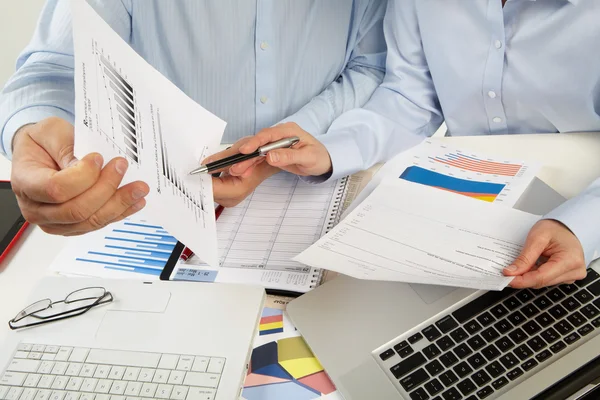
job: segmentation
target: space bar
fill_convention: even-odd
[[[466,304],[452,313],[459,323],[463,323],[479,313],[485,310],[489,307],[508,297],[517,290],[510,288],[506,288],[501,291],[490,291]]]
[[[161,357],[161,355],[156,353],[150,353],[127,351],[106,350],[98,349],[91,349],[85,363],[118,365],[147,368],[157,368]]]

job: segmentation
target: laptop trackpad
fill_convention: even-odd
[[[158,288],[153,285],[144,285],[131,292],[116,292],[112,293],[114,298],[111,304],[110,310],[121,311],[129,311],[151,313],[164,313],[169,303],[171,295],[169,290]]]
[[[455,287],[447,286],[428,285],[419,284],[408,284],[419,296],[426,304],[431,304],[444,297],[457,289]]]

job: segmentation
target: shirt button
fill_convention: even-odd
[[[266,42],[261,42],[260,47],[262,50],[266,50],[268,47],[268,43]]]
[[[502,46],[502,42],[500,40],[496,40],[494,43],[494,44],[496,48],[496,49],[500,49]]]
[[[260,98],[260,102],[263,104],[265,104],[268,100],[269,99],[265,96],[263,96]]]
[[[488,94],[489,97],[493,99],[496,98],[496,93],[493,91],[489,91]]]
[[[491,120],[495,123],[501,123],[502,121],[503,120],[499,117],[495,117]]]

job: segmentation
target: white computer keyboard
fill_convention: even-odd
[[[196,356],[68,347],[21,343],[9,365],[0,377],[0,399],[5,400],[126,400],[151,398],[181,400],[214,400],[226,359],[219,357]]]

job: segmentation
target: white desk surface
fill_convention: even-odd
[[[522,135],[448,138],[454,145],[486,153],[492,156],[500,156],[538,162],[545,166],[537,176],[566,197],[572,197],[589,185],[593,180],[600,176],[600,134],[562,134],[558,135]],[[7,322],[26,305],[27,299],[36,283],[46,272],[47,268],[66,242],[66,238],[48,235],[36,227],[30,227],[18,245],[0,267],[0,343],[2,343],[9,330]],[[0,180],[10,178],[10,163],[0,156]]]

